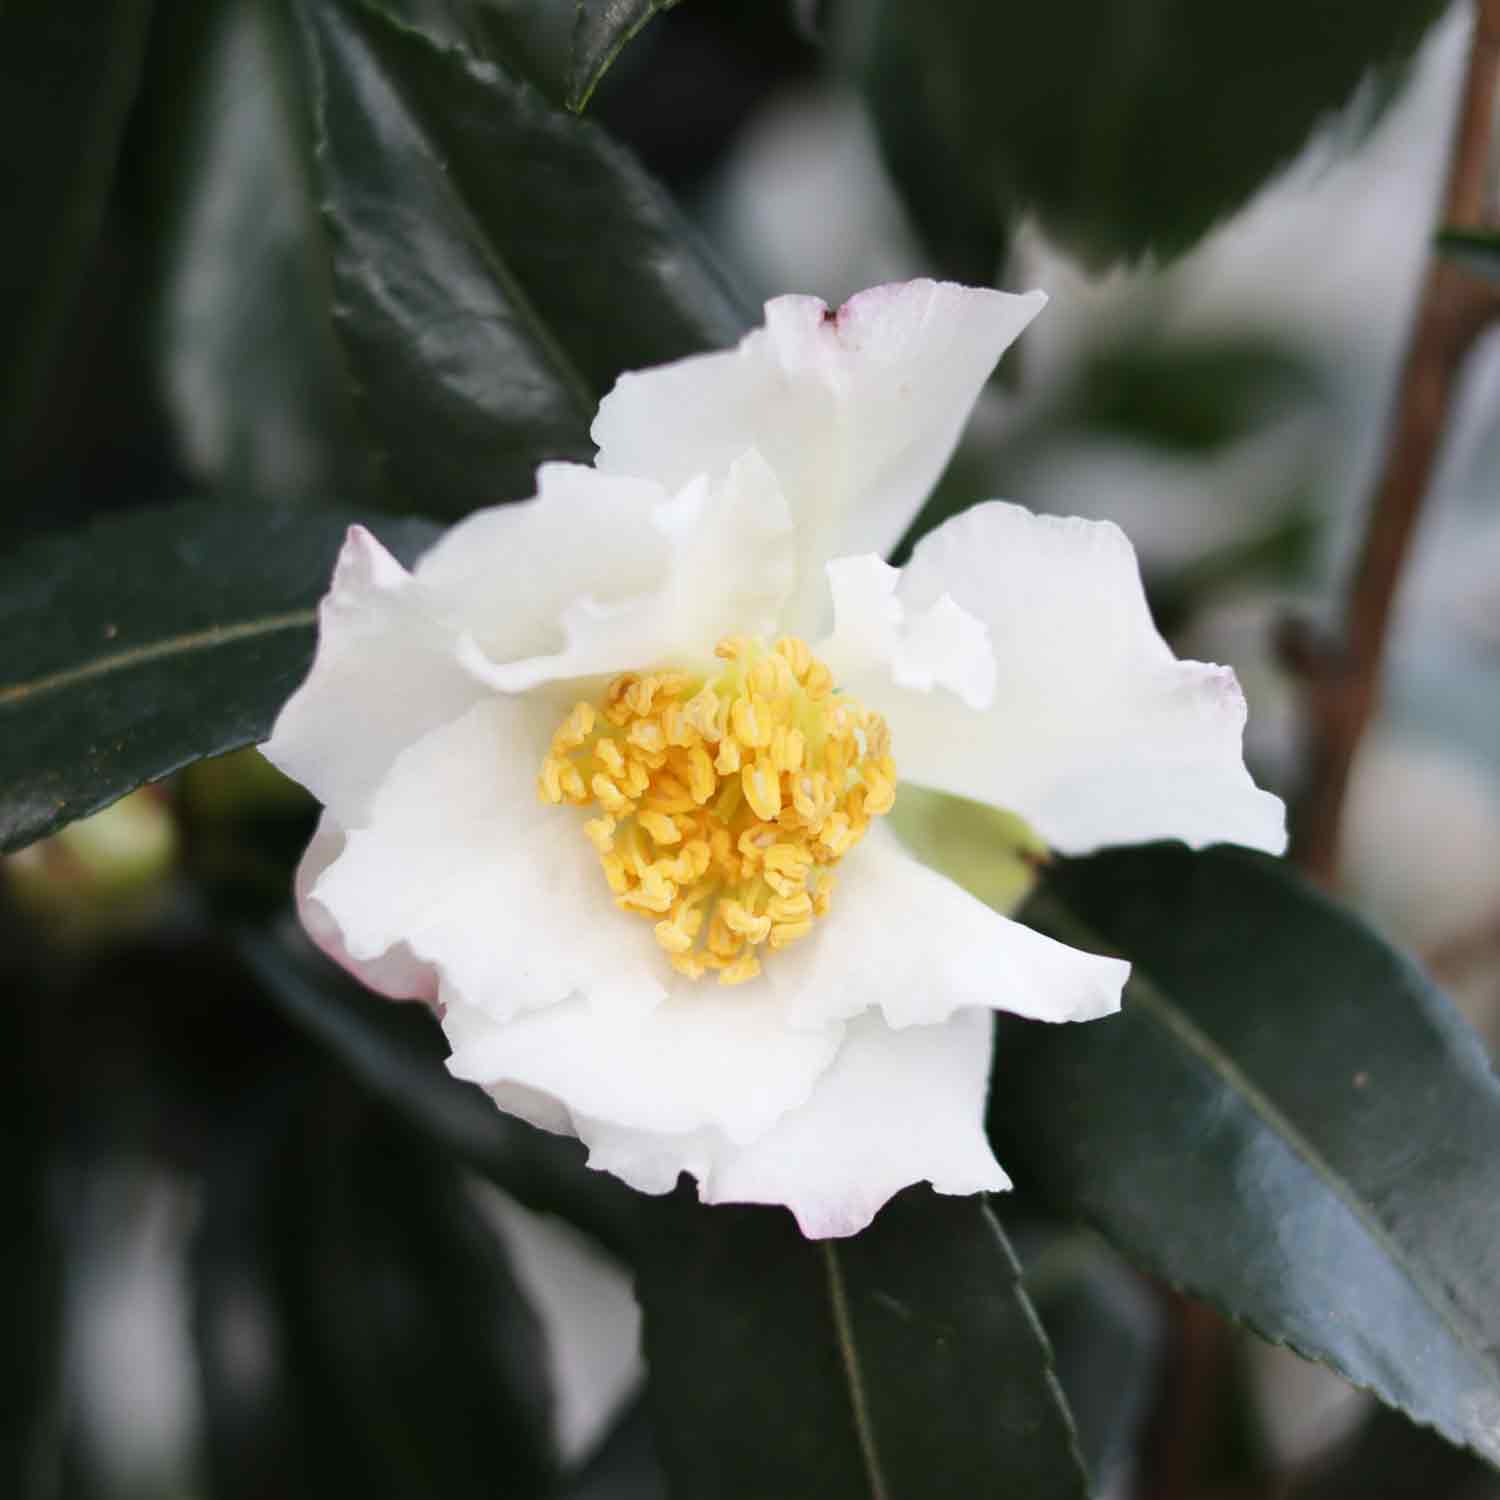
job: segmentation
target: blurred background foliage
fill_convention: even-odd
[[[307,0],[12,0],[0,13],[0,175],[12,225],[0,245],[0,557],[33,559],[51,534],[168,505],[236,536],[307,535],[298,568],[319,578],[344,515],[402,514],[410,546],[474,505],[521,497],[540,457],[587,454],[587,415],[617,371],[734,338],[762,295],[804,289],[836,301],[872,281],[925,273],[1050,291],[1054,303],[994,384],[914,535],[984,495],[1121,521],[1138,546],[1159,620],[1182,652],[1235,664],[1251,698],[1249,754],[1263,782],[1294,791],[1297,722],[1272,627],[1293,608],[1323,610],[1346,565],[1431,233],[1470,16],[1466,5],[1317,2],[1248,10],[1167,0],[1090,0],[1083,8],[975,0],[736,4],[729,0],[374,0],[354,6]],[[639,1221],[625,1190],[447,1078],[425,1018],[358,993],[305,948],[286,919],[290,875],[315,809],[248,751],[193,767],[6,861],[0,901],[6,1179],[9,1183],[0,1482],[5,1494],[140,1500],[279,1495],[660,1497],[666,1489],[646,1407],[629,1272]],[[1027,1181],[1003,1208],[1099,1493],[1291,1497],[1500,1495],[1490,1470],[1337,1380],[1189,1305],[1050,1208]],[[1500,1032],[1500,354],[1485,345],[1469,369],[1398,618],[1388,703],[1357,765],[1342,882],[1357,906],[1425,960],[1492,1044]],[[167,533],[78,587],[112,620]],[[423,230],[404,237],[370,209],[383,171],[411,184]],[[650,1285],[716,1252],[690,1226]],[[489,362],[513,371],[530,404],[464,377]],[[243,744],[297,676],[295,653],[267,702],[246,703]],[[8,728],[7,774],[46,745]],[[517,302],[497,301],[481,269],[500,262]],[[64,792],[96,807],[119,789],[86,781]],[[1026,869],[974,870],[1011,894]],[[1492,242],[1452,247],[1493,268]],[[359,248],[380,239],[376,280]]]

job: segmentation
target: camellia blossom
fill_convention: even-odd
[[[597,412],[595,465],[544,464],[534,499],[477,513],[452,530],[409,573],[363,528],[352,528],[321,611],[317,660],[279,719],[265,753],[326,806],[296,883],[303,922],[317,942],[376,991],[433,1004],[452,1047],[451,1072],[483,1086],[502,1109],[587,1143],[590,1164],[656,1194],[690,1172],[704,1201],[786,1204],[810,1237],[856,1233],[902,1187],[922,1180],[951,1195],[1008,1187],[983,1131],[995,1008],[1046,1021],[1087,1021],[1117,1011],[1128,965],[1066,947],[994,911],[904,849],[884,818],[907,783],[1010,809],[1060,852],[1158,838],[1283,848],[1282,804],[1253,785],[1241,758],[1244,700],[1229,669],[1176,660],[1152,624],[1131,546],[1114,526],[981,503],[930,533],[901,571],[883,562],[937,479],[991,367],[1046,300],[922,281],[868,290],[834,313],[812,297],[780,297],[738,348],[623,376]]]

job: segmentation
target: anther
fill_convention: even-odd
[[[831,674],[800,639],[785,636],[769,649],[761,639],[726,637],[714,649],[721,666],[702,678],[680,671],[620,674],[596,704],[576,703],[556,731],[537,774],[538,795],[549,804],[597,805],[598,814],[582,822],[618,906],[652,920],[655,939],[675,972],[696,980],[712,972],[727,986],[748,982],[761,974],[761,956],[802,940],[831,909],[834,881],[830,872],[895,800],[896,774],[886,722],[854,701],[834,695]]]
[[[614,846],[613,834],[616,827],[616,819],[610,815],[602,818],[587,820],[584,825],[584,832],[596,849],[602,855],[610,853]]]
[[[725,924],[731,931],[743,937],[753,945],[764,941],[772,930],[772,920],[769,916],[753,914],[739,901],[722,901],[719,909]]]
[[[774,950],[779,950],[804,937],[811,931],[813,923],[810,919],[791,923],[778,923],[771,928],[768,945]]]
[[[779,778],[771,767],[758,762],[744,766],[742,773],[742,784],[746,800],[761,819],[769,822],[778,817],[782,808],[782,798]]]
[[[659,845],[670,845],[680,843],[682,835],[673,819],[663,813],[643,810],[637,813],[637,820]]]
[[[719,983],[728,986],[744,983],[758,976],[761,971],[761,965],[753,953],[747,953],[719,971]]]
[[[620,778],[625,774],[625,760],[617,742],[608,737],[601,737],[593,747],[595,756],[611,777]]]
[[[618,816],[631,810],[631,806],[617,785],[607,776],[602,773],[596,773],[590,782],[590,786],[595,796],[605,811]]]
[[[582,745],[594,727],[597,716],[594,707],[586,702],[578,702],[553,737],[553,748],[555,755],[564,755],[568,751]]]

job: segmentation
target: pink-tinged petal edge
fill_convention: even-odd
[[[393,1000],[417,1000],[435,1006],[439,990],[438,976],[432,966],[417,959],[404,944],[397,944],[379,958],[363,961],[354,959],[348,952],[337,924],[324,906],[310,895],[318,878],[343,850],[346,835],[325,811],[296,871],[294,886],[296,906],[303,928],[318,948],[371,990]]]

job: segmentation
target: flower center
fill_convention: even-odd
[[[714,648],[724,669],[709,677],[684,672],[626,673],[612,680],[600,703],[579,702],[559,725],[537,781],[542,801],[601,809],[584,826],[618,906],[653,921],[656,938],[678,971],[695,979],[715,970],[721,983],[738,984],[760,974],[760,951],[781,949],[805,937],[829,908],[834,886],[832,870],[894,802],[897,775],[884,718],[834,691],[831,673],[800,638],[785,637],[769,648],[761,638],[730,637]]]

